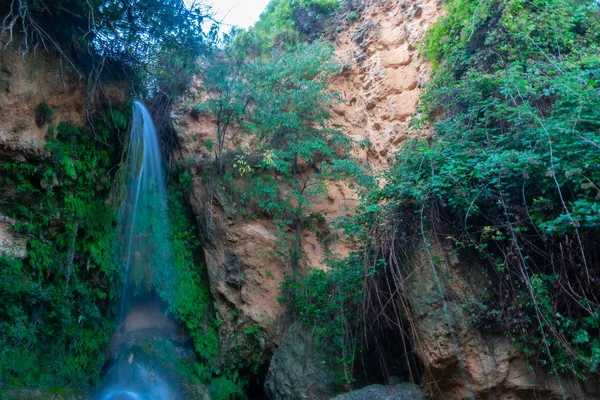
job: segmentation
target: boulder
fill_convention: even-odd
[[[358,390],[336,396],[331,400],[425,400],[426,398],[424,391],[417,385],[409,383],[403,383],[391,386],[388,386],[377,384],[365,387]]]
[[[321,351],[314,347],[312,341],[303,328],[299,323],[295,323],[285,333],[281,344],[271,362],[264,388],[269,399],[274,400],[329,399],[336,393],[336,375],[330,367],[327,356]]]

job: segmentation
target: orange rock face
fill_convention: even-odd
[[[55,55],[41,51],[35,56],[31,53],[22,58],[16,49],[11,47],[0,51],[0,108],[2,115],[0,122],[0,153],[17,151],[22,155],[43,153],[46,138],[47,126],[38,126],[36,122],[36,108],[43,102],[54,109],[52,124],[61,121],[69,121],[81,126],[85,121],[86,105],[86,83],[84,79],[80,81],[67,73],[61,75],[61,70],[59,61]]]
[[[56,125],[64,121],[80,126],[87,124],[88,107],[92,113],[99,106],[108,104],[119,107],[126,101],[126,90],[117,84],[105,84],[94,91],[93,95],[88,96],[88,82],[84,77],[80,77],[64,62],[62,68],[57,54],[39,49],[36,53],[30,52],[22,57],[18,50],[16,43],[0,51],[0,155],[39,156],[43,154],[49,124]],[[52,119],[40,125],[36,119],[36,109],[42,103],[52,108]]]
[[[430,65],[419,55],[418,46],[428,28],[442,15],[442,9],[436,0],[423,1],[366,1],[360,18],[349,25],[335,38],[336,54],[345,71],[331,81],[331,89],[339,92],[344,102],[336,107],[334,122],[356,141],[368,141],[371,145],[364,150],[357,151],[357,158],[369,163],[376,171],[386,165],[395,148],[408,137],[410,119],[417,109],[421,88],[430,76]]]
[[[436,1],[426,1],[422,3],[368,0],[363,6],[360,19],[343,25],[334,41],[338,61],[343,71],[332,78],[330,84],[331,90],[339,92],[343,101],[335,106],[332,122],[357,142],[367,139],[373,144],[364,150],[357,148],[353,156],[377,170],[385,166],[394,150],[409,134],[408,124],[417,107],[421,84],[428,78],[429,66],[420,56],[416,47],[426,30],[440,16],[441,10]],[[274,225],[266,219],[246,220],[229,212],[223,198],[202,184],[202,164],[210,163],[214,156],[207,148],[206,141],[216,141],[216,125],[210,118],[191,114],[185,105],[186,101],[202,99],[199,85],[196,81],[189,90],[187,96],[177,109],[179,133],[183,150],[182,161],[197,166],[192,169],[194,182],[191,202],[205,232],[204,250],[210,283],[218,316],[222,323],[222,339],[227,344],[236,342],[230,336],[235,330],[239,332],[253,325],[260,326],[266,354],[270,353],[277,347],[284,329],[284,307],[277,301],[285,272],[278,254],[280,238]],[[357,202],[356,194],[344,182],[334,182],[329,184],[327,197],[313,200],[312,210],[323,213],[328,224],[336,217],[353,215]],[[326,248],[312,231],[301,231],[300,238],[306,266],[310,268],[325,268]],[[343,237],[335,236],[328,241],[327,251],[338,256],[345,256],[350,249]],[[241,144],[243,140],[233,127],[225,147],[231,149]]]

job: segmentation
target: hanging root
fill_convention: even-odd
[[[18,46],[18,51],[24,63],[25,57],[31,50],[35,56],[40,45],[47,53],[49,50],[49,46],[58,52],[61,63],[61,79],[63,75],[63,59],[67,63],[78,76],[79,80],[83,77],[72,61],[65,53],[57,41],[37,23],[31,12],[30,7],[26,0],[11,0],[8,11],[4,17],[0,31],[1,48],[5,49],[14,41],[17,34],[23,37]],[[49,9],[45,5],[42,0],[37,3],[44,11],[50,13]],[[6,41],[3,40],[6,36]]]

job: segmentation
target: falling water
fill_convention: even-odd
[[[124,271],[124,282],[120,312],[119,330],[125,331],[127,314],[135,300],[139,304],[139,298],[144,299],[144,294],[151,290],[156,280],[167,266],[170,258],[169,250],[167,200],[164,174],[156,131],[151,117],[147,109],[140,102],[135,102],[133,110],[133,122],[123,174],[124,194],[122,201],[118,234],[118,255]],[[176,398],[173,390],[159,377],[157,372],[138,360],[133,351],[127,349],[107,375],[105,386],[98,398],[102,400],[117,399],[132,399],[147,400]]]
[[[126,191],[122,204],[120,222],[121,248],[119,252],[125,269],[125,275],[121,308],[121,320],[127,311],[134,296],[144,290],[151,289],[154,272],[165,265],[169,260],[168,231],[168,213],[164,174],[156,131],[150,114],[143,104],[135,101],[132,130],[127,155],[124,175]]]

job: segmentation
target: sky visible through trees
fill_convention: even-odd
[[[269,0],[210,0],[206,2],[211,5],[215,14],[215,18],[217,21],[221,21],[226,25],[237,26],[241,28],[247,28],[254,24],[258,20],[260,15],[268,4]]]

